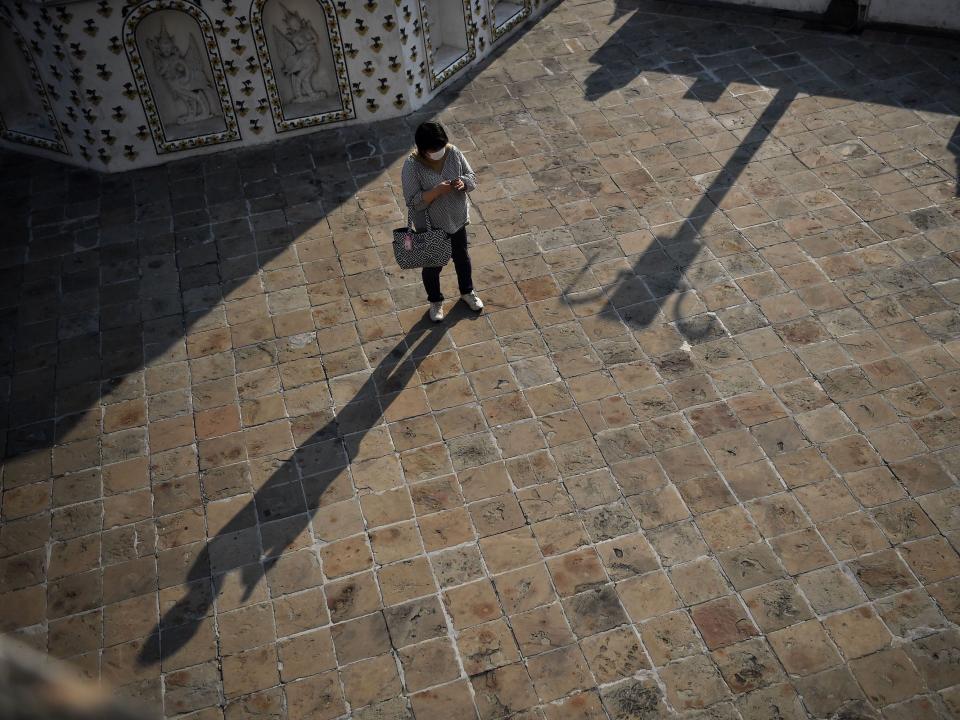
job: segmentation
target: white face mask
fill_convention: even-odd
[[[430,160],[437,161],[441,159],[445,156],[446,152],[446,146],[440,150],[435,152],[428,152],[427,156]]]

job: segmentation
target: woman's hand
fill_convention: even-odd
[[[452,185],[453,181],[444,181],[439,183],[430,190],[423,193],[423,199],[425,203],[430,204],[439,197],[452,191],[453,187]]]
[[[461,191],[465,189],[465,184],[462,178],[458,178],[453,182],[452,187],[454,190]]]

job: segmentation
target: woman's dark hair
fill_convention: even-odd
[[[440,123],[433,121],[428,121],[419,125],[415,133],[415,143],[420,154],[424,154],[428,152],[434,152],[446,146],[448,142],[448,137],[446,131]]]

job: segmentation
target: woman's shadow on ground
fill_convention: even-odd
[[[950,145],[950,149],[956,158],[956,184],[956,196],[960,198],[960,125],[959,123],[951,138]]]
[[[414,379],[419,364],[444,341],[451,326],[463,322],[479,321],[480,317],[458,302],[443,323],[435,324],[424,317],[403,336],[379,363],[354,396],[334,414],[330,420],[295,451],[292,457],[278,468],[238,513],[206,543],[186,574],[187,593],[164,613],[142,648],[138,659],[141,665],[151,665],[174,655],[194,637],[207,617],[230,572],[239,572],[244,598],[248,598],[284,552],[309,526],[326,493],[338,479],[347,479],[344,472],[357,455],[361,442],[371,430],[379,426],[398,392]],[[257,523],[284,520],[282,531],[263,534],[258,530]]]

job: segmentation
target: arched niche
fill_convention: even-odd
[[[476,57],[470,0],[418,0],[420,12],[432,88],[436,88],[472,61]]]
[[[532,0],[489,0],[489,20],[493,41],[497,39],[530,16],[532,9]]]
[[[0,76],[0,135],[7,140],[68,154],[59,123],[53,113],[49,99],[28,45],[8,17],[0,13],[0,61],[3,72]]]
[[[251,23],[276,129],[280,132],[349,119],[355,116],[337,14],[330,0],[252,0]]]
[[[158,153],[165,153],[238,140],[240,136],[217,44],[210,21],[200,8],[175,0],[152,0],[134,8],[124,25],[124,43]]]

